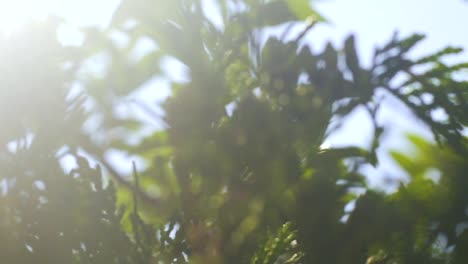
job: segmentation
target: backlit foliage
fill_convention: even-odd
[[[354,36],[349,36],[340,48],[328,43],[324,49],[311,48],[313,43],[306,35],[325,19],[308,7],[308,1],[215,0],[219,22],[206,14],[202,0],[124,0],[116,11],[111,26],[105,30],[84,28],[85,42],[78,48],[66,48],[53,41],[57,22],[42,25],[2,40],[14,53],[0,51],[12,64],[1,68],[6,77],[0,80],[0,102],[12,111],[0,114],[5,129],[0,132],[0,176],[3,183],[0,212],[0,255],[12,263],[370,263],[467,263],[468,233],[468,179],[465,174],[468,147],[465,130],[468,122],[468,82],[463,80],[468,64],[447,65],[444,56],[460,54],[461,49],[451,47],[418,59],[411,59],[408,52],[425,37],[419,34],[407,37],[393,36],[387,44],[375,49],[371,66],[363,66],[356,51]],[[378,120],[381,94],[398,99],[432,132],[436,141],[432,143],[415,135],[409,137],[414,152],[395,149],[390,154],[410,179],[401,183],[393,193],[384,193],[368,186],[364,166],[379,166],[378,150],[386,126]],[[353,111],[365,111],[374,128],[368,147],[322,148],[324,141]],[[163,62],[169,58],[177,61],[185,71],[185,80],[170,80],[170,94],[161,105],[163,112],[135,97],[143,89],[153,89],[153,95],[160,93],[157,85],[143,87],[157,77],[169,78]],[[133,165],[133,172],[127,175],[109,158],[108,151],[116,149],[141,159],[145,166]],[[160,126],[148,132],[151,122],[138,116],[122,116],[120,109],[131,104]],[[103,72],[90,73],[85,70],[93,58],[103,58]],[[143,39],[155,46],[136,57],[133,52]],[[25,47],[26,36],[44,44],[36,48]],[[128,39],[121,44],[113,38],[118,33]],[[77,161],[74,165],[59,163],[65,158]],[[279,35],[271,36],[271,27],[278,26]]]

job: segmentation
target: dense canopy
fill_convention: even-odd
[[[57,41],[56,33],[63,20],[51,18],[45,22],[32,22],[18,31],[1,36],[0,119],[0,255],[4,263],[313,263],[374,263],[468,263],[468,146],[466,130],[468,123],[468,63],[448,64],[444,57],[460,55],[462,48],[448,47],[418,59],[408,54],[425,37],[421,35],[391,36],[386,44],[373,50],[372,65],[363,66],[355,49],[355,36],[349,36],[341,46],[328,45],[318,50],[306,35],[326,20],[311,9],[307,0],[220,0],[209,3],[199,0],[123,0],[107,29],[91,27],[82,29],[85,39],[81,46],[65,46]],[[388,181],[389,185],[378,189],[370,187],[367,179],[382,176],[370,167],[380,168],[382,144],[388,127],[378,118],[384,98],[397,100],[412,113],[411,121],[416,120],[432,132],[433,138],[408,134],[408,149],[385,149],[409,179]],[[324,142],[357,111],[365,111],[373,129],[368,146],[324,147]],[[159,105],[155,101],[164,93],[161,78],[169,82],[170,91]],[[117,152],[130,157],[123,161],[115,158]],[[208,4],[214,5],[215,14],[205,11]],[[170,60],[179,67],[167,66]],[[179,77],[172,78],[177,67]]]

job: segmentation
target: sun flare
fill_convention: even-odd
[[[20,26],[27,21],[33,19],[38,19],[40,20],[45,18],[49,12],[48,7],[52,4],[48,1],[20,0],[0,0],[0,30],[5,32],[9,32],[14,30]]]

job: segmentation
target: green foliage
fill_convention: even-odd
[[[295,14],[297,18],[305,20],[308,19],[323,21],[325,19],[310,7],[310,1],[308,0],[287,0],[285,1],[289,9]]]
[[[10,263],[387,263],[466,263],[468,196],[464,189],[468,184],[465,174],[468,146],[466,138],[468,83],[454,76],[466,70],[467,64],[448,65],[442,61],[445,56],[461,53],[461,49],[450,47],[418,59],[409,59],[408,52],[425,37],[417,34],[401,39],[396,35],[384,46],[375,50],[372,66],[366,68],[360,63],[353,36],[347,37],[341,49],[329,44],[321,51],[313,51],[304,37],[322,18],[310,8],[308,1],[216,1],[222,24],[216,24],[204,13],[202,1],[190,0],[160,1],[124,0],[115,13],[111,26],[107,30],[86,29],[84,46],[74,49],[61,47],[54,39],[57,24],[5,40],[25,45],[25,36],[43,44],[40,49],[7,53],[16,64],[1,70],[9,73],[0,83],[1,101],[12,109],[12,113],[0,114],[0,119],[6,128],[0,135],[0,176],[5,185],[0,202],[0,253]],[[388,129],[377,120],[380,105],[377,94],[382,92],[403,102],[433,133],[438,145],[415,136],[409,137],[415,151],[409,154],[401,149],[390,153],[409,178],[392,193],[382,193],[367,186],[365,166],[378,166],[381,135]],[[323,143],[339,124],[357,109],[367,110],[374,132],[368,148],[349,147],[323,149]],[[182,82],[171,81],[170,95],[161,105],[164,114],[155,115],[152,107],[133,99],[137,91],[156,77],[167,77],[160,64],[167,57],[182,63],[188,78]],[[105,156],[109,149],[119,149],[144,160],[147,165],[138,169],[134,162],[132,175],[125,175]],[[141,136],[148,123],[135,117],[116,114],[130,101],[164,127]],[[305,29],[296,35],[288,28],[278,37],[266,35],[265,28],[280,24],[301,25],[312,16]],[[101,54],[109,60],[102,73],[86,74],[87,62]],[[141,57],[131,56],[141,39],[148,40],[156,46]],[[58,163],[63,157],[74,158],[78,163],[73,170]],[[111,37],[117,33],[127,35],[129,43],[117,44]],[[17,87],[19,100],[7,97],[9,90],[2,87]],[[33,65],[31,61],[42,61],[41,67],[19,68],[22,64]],[[77,96],[70,93],[73,84],[83,88]],[[438,118],[434,111],[443,111],[447,117]],[[110,180],[107,188],[103,188],[102,179]]]
[[[269,234],[267,240],[255,255],[252,260],[252,264],[284,263],[301,263],[300,261],[302,260],[303,254],[300,249],[297,240],[297,231],[295,231],[290,223],[285,223],[276,235]]]
[[[0,255],[4,263],[147,263],[148,258],[143,256],[121,228],[120,224],[121,212],[116,206],[115,188],[113,184],[104,189],[102,185],[102,171],[100,166],[89,166],[87,159],[78,154],[77,149],[87,144],[80,129],[86,117],[82,105],[86,98],[81,95],[70,96],[68,88],[74,80],[73,65],[74,51],[61,47],[56,41],[55,32],[58,22],[50,21],[46,23],[30,25],[27,29],[3,38],[1,54],[4,59],[2,66],[3,77],[0,82],[0,99],[3,111],[0,115],[2,122],[0,157],[0,178],[2,182],[2,190],[0,196]],[[62,167],[58,159],[77,159],[79,168]],[[69,62],[71,67],[62,67]],[[30,43],[37,45],[31,48]]]

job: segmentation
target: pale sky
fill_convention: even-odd
[[[468,47],[468,37],[464,33],[468,24],[468,2],[461,0],[315,0],[314,4],[315,8],[331,21],[332,25],[314,33],[319,37],[330,37],[337,42],[350,32],[357,32],[361,48],[368,50],[376,43],[381,43],[389,37],[396,28],[404,34],[415,32],[428,33],[429,39],[424,48],[437,48],[450,43]],[[0,0],[0,27],[10,27],[28,17],[44,18],[48,13],[55,13],[66,18],[71,24],[79,26],[90,25],[107,25],[120,0]]]
[[[373,48],[377,44],[381,44],[389,40],[395,30],[399,30],[400,36],[406,36],[413,33],[423,33],[427,35],[427,39],[419,44],[412,53],[413,56],[418,56],[439,50],[448,45],[458,46],[468,49],[468,34],[466,34],[468,25],[468,1],[458,0],[323,0],[317,2],[315,6],[321,13],[331,21],[332,25],[322,26],[310,33],[309,39],[312,43],[316,41],[324,43],[325,39],[330,39],[339,46],[343,42],[343,38],[351,33],[355,33],[357,37],[357,45],[362,59],[369,61]],[[407,142],[404,137],[404,132],[414,132],[430,137],[430,132],[414,119],[408,118],[412,114],[396,100],[385,100],[380,119],[389,129],[379,153],[383,159],[379,172],[388,172],[392,173],[391,177],[400,177],[402,172],[396,169],[395,165],[388,157],[387,150],[407,147]],[[364,114],[359,112],[345,126],[342,133],[338,134],[330,140],[332,145],[348,145],[352,143],[368,147],[370,126],[364,122]],[[468,53],[464,52],[462,56],[454,57],[453,61],[468,61]],[[381,177],[369,178],[371,184],[378,185],[382,181]],[[374,170],[369,168],[369,173]]]
[[[357,33],[360,48],[364,51],[370,51],[375,43],[384,43],[396,29],[404,35],[416,32],[427,34],[428,38],[417,51],[422,53],[442,48],[448,44],[453,45],[468,47],[468,36],[466,32],[468,24],[468,1],[458,0],[324,0],[316,2],[316,8],[332,21],[333,25],[320,31],[319,36],[323,34],[338,42],[342,37],[350,32]]]
[[[403,36],[413,33],[425,33],[429,37],[411,54],[415,56],[438,50],[449,44],[468,48],[468,1],[458,0],[317,0],[314,5],[317,10],[330,21],[330,24],[319,26],[307,36],[315,50],[320,50],[326,40],[330,39],[339,47],[347,35],[354,32],[357,36],[357,46],[362,59],[368,61],[376,44],[381,44],[390,39],[394,31],[398,30]],[[61,30],[59,38],[66,43],[79,43],[80,37],[73,28],[92,25],[106,26],[119,2],[116,0],[0,0],[0,28],[11,30],[18,24],[30,17],[43,18],[49,13],[54,13],[65,18],[71,25]],[[394,118],[408,114],[403,107],[395,106],[393,101],[387,101],[381,118],[390,126],[399,128],[390,133],[392,140],[387,142],[386,148],[397,148],[403,144],[401,131],[414,131],[425,132],[420,125],[410,121],[406,118]],[[330,143],[334,145],[346,145],[351,143],[363,146],[369,145],[369,126],[358,116],[363,113],[357,113],[357,117],[350,120],[348,129],[344,129],[343,135],[334,137]],[[468,56],[465,52],[458,60],[468,61]],[[351,129],[356,127],[357,121],[361,130]],[[145,96],[150,95],[147,91]]]

